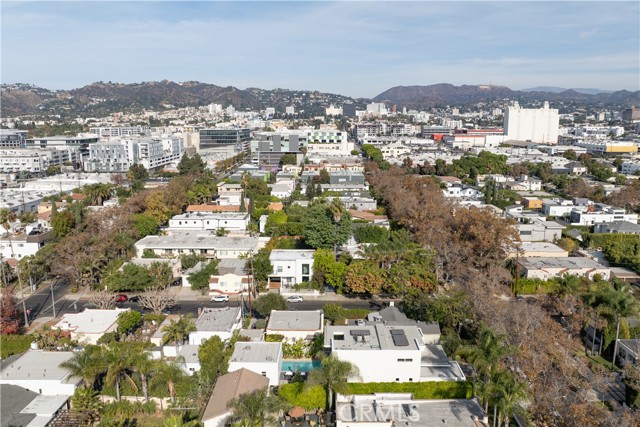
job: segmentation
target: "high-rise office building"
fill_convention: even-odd
[[[249,152],[250,147],[251,133],[249,128],[216,128],[212,129],[200,129],[200,151],[221,152]]]

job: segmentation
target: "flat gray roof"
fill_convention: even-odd
[[[161,236],[147,236],[136,243],[137,245],[152,249],[193,249],[234,250],[245,251],[254,250],[258,243],[258,237],[219,237],[212,233],[206,233],[194,231],[174,231],[171,235]]]
[[[75,353],[67,351],[66,352],[35,350],[30,349],[24,353],[12,363],[5,365],[0,375],[0,379],[5,381],[18,380],[36,380],[40,381],[47,380],[75,384],[82,380],[77,378],[70,379],[68,371],[59,367],[60,364],[71,359]]]
[[[597,262],[585,257],[529,257],[525,258],[520,258],[519,263],[525,268],[529,270],[533,270],[549,268],[584,269],[586,268],[599,269],[606,269],[609,268]]]
[[[249,213],[235,212],[192,212],[173,216],[171,219],[174,220],[199,219],[204,219],[202,220],[211,219],[246,219],[249,217]]]
[[[423,427],[439,426],[472,427],[488,426],[482,420],[485,414],[478,402],[474,399],[436,400],[413,400],[407,395],[387,393],[389,394],[356,395],[349,401],[342,400],[337,403],[336,414],[340,421],[350,422],[386,422],[390,420],[402,425],[409,419],[414,420],[410,424]],[[377,410],[371,411],[376,406]]]
[[[300,250],[292,249],[276,249],[271,251],[270,258],[271,261],[289,261],[296,260],[301,258],[305,258],[309,259],[313,262],[313,256],[316,250],[310,249],[298,249]]]
[[[205,308],[200,316],[196,321],[196,326],[198,331],[231,331],[232,326],[239,320],[241,308],[239,307],[226,307],[218,309]]]
[[[322,330],[323,326],[322,324],[323,314],[323,310],[297,311],[283,311],[273,310],[270,315],[267,327],[267,332],[282,331],[313,331]]]
[[[259,363],[276,362],[281,354],[281,349],[282,343],[278,342],[236,342],[235,349],[229,362],[248,363]]]
[[[324,338],[324,346],[333,350],[371,350],[375,349],[382,350],[396,349],[407,350],[419,350],[419,345],[423,344],[422,334],[419,328],[415,325],[411,326],[401,325],[387,325],[380,323],[370,323],[365,325],[327,326]],[[342,338],[336,340],[336,335]]]
[[[247,261],[246,259],[221,259],[217,266],[218,272],[217,276],[222,276],[226,274],[234,274],[240,276],[246,276],[247,274],[244,269],[244,267]]]
[[[198,351],[199,353],[199,345],[191,345],[185,344],[187,345],[183,345],[178,354],[184,358],[184,363],[199,363]]]

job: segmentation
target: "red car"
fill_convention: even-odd
[[[128,301],[128,299],[127,295],[123,294],[118,294],[117,296],[116,294],[115,301],[118,303],[124,302]]]

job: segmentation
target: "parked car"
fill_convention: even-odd
[[[304,301],[302,296],[294,295],[291,296],[287,298],[287,302],[294,303],[302,302]]]
[[[216,295],[211,298],[211,302],[228,302],[229,300],[229,296],[227,295]]]
[[[115,298],[115,301],[118,303],[127,302],[128,300],[128,299],[127,295],[123,294],[117,294]]]

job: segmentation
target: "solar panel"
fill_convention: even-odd
[[[405,334],[404,330],[400,329],[391,329],[390,331],[391,335],[405,335]]]
[[[350,331],[350,335],[353,336],[367,336],[371,335],[370,330],[363,330],[355,329]]]
[[[404,335],[392,335],[392,340],[393,338],[394,345],[399,346],[409,346],[409,343],[407,339],[406,335],[402,334]]]

